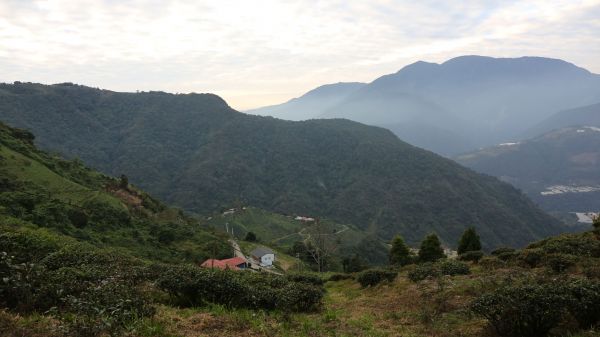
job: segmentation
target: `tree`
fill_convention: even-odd
[[[339,240],[336,240],[335,235],[327,231],[326,227],[321,223],[320,219],[316,218],[314,223],[305,240],[308,252],[318,266],[318,272],[322,272],[325,266],[329,263],[332,256],[337,249],[339,244]]]
[[[600,214],[596,215],[593,219],[593,225],[595,229],[600,230]]]
[[[471,228],[466,229],[460,239],[458,245],[458,255],[463,254],[470,251],[480,251],[482,247],[481,246],[480,238],[473,227],[469,227]]]
[[[129,185],[128,178],[126,175],[122,174],[120,177],[120,179],[119,184],[120,188],[127,190]]]
[[[409,248],[405,243],[403,239],[400,235],[396,235],[392,241],[392,246],[389,255],[389,260],[390,264],[403,266],[409,264],[413,262],[413,256]]]
[[[257,240],[257,239],[256,235],[252,232],[247,232],[246,237],[245,235],[244,241],[252,242],[256,242]]]
[[[421,243],[418,255],[419,257],[419,261],[424,262],[433,262],[439,259],[446,257],[443,250],[439,239],[437,235],[432,233],[427,236]]]

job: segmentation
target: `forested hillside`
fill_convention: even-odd
[[[474,226],[480,231],[485,248],[501,245],[522,245],[534,239],[557,233],[565,229],[558,222],[541,211],[520,192],[494,178],[475,173],[439,156],[404,143],[387,130],[344,120],[314,120],[303,122],[290,122],[267,117],[250,116],[234,111],[219,97],[207,94],[174,95],[160,92],[120,93],[69,84],[47,86],[38,84],[17,83],[0,85],[0,118],[13,125],[29,129],[38,135],[38,143],[45,148],[78,158],[104,172],[117,176],[125,174],[136,184],[168,202],[197,213],[209,213],[238,202],[286,214],[296,213],[326,217],[338,222],[352,224],[388,240],[397,233],[402,233],[409,242],[414,243],[433,230],[451,246],[466,227]]]
[[[231,250],[224,236],[201,229],[195,221],[187,217],[180,210],[169,208],[145,193],[128,184],[126,180],[115,179],[86,168],[78,161],[66,161],[37,150],[32,144],[34,136],[26,131],[12,128],[0,123],[0,231],[27,230],[56,233],[102,248],[108,248],[137,257],[167,262],[198,262],[215,255],[229,258]]]

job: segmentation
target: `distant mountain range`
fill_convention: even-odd
[[[385,240],[400,232],[411,243],[416,243],[429,232],[436,231],[447,244],[454,245],[466,226],[476,226],[486,248],[507,245],[521,246],[535,239],[560,232],[565,229],[557,220],[545,214],[520,192],[509,185],[489,176],[477,174],[451,161],[403,142],[387,130],[338,119],[293,122],[242,114],[232,109],[218,96],[207,94],[176,95],[159,92],[121,93],[69,84],[51,85],[16,83],[0,85],[0,119],[15,126],[27,128],[35,132],[38,143],[46,149],[81,158],[85,162],[112,175],[126,174],[133,182],[171,203],[197,213],[210,213],[239,202],[281,213],[326,217],[338,222],[352,224]]]
[[[353,93],[366,85],[365,83],[351,82],[349,83],[340,83],[323,85],[310,91],[298,98],[292,99],[285,103],[266,107],[258,109],[245,111],[246,113],[272,116],[278,118],[295,121],[311,119],[320,117],[324,111],[333,107],[340,103],[346,98]]]
[[[340,90],[338,94],[330,91],[325,104],[318,104],[317,94],[321,87],[312,91],[309,99],[306,95],[280,105],[252,110],[253,114],[270,115],[285,119],[300,120],[314,118],[345,118],[367,124],[381,126],[392,130],[402,139],[412,144],[445,155],[454,155],[481,147],[499,143],[517,137],[558,111],[600,102],[600,76],[561,60],[537,57],[505,58],[495,58],[478,56],[461,56],[447,61],[442,64],[419,62],[406,66],[396,73],[383,76],[366,85],[355,85],[352,90]]]
[[[503,144],[456,157],[456,161],[477,171],[499,177],[503,180],[509,182],[525,191],[531,198],[548,211],[567,212],[579,212],[600,211],[600,123],[599,126],[580,126],[559,128],[528,140]],[[567,122],[561,118],[567,116],[566,112],[557,115],[542,124],[546,128],[553,128]],[[580,116],[578,112],[595,111],[592,109],[585,108],[573,110],[574,117]]]

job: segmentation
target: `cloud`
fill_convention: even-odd
[[[440,62],[457,55],[476,54],[507,57],[533,55],[561,58],[600,73],[600,1],[466,1],[462,2],[373,0],[369,1],[263,0],[179,1],[175,0],[155,1],[91,1],[81,0],[29,1],[7,0],[0,2],[0,72],[2,81],[32,81],[50,83],[68,81],[117,90],[164,90],[174,92],[214,92],[223,96],[233,106],[241,109],[278,102],[300,94],[320,84],[341,81],[369,81],[386,73],[394,72],[406,64],[419,60]]]

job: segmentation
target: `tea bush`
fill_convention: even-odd
[[[507,247],[502,247],[496,249],[491,252],[492,255],[503,261],[508,261],[512,260],[518,256],[518,255],[517,251],[513,248]]]
[[[416,282],[429,278],[433,278],[438,277],[444,275],[452,276],[459,275],[465,275],[470,274],[470,270],[469,266],[465,263],[460,261],[454,260],[444,260],[434,263],[426,263],[415,266],[407,275],[411,281]]]
[[[561,254],[567,254],[576,256],[595,257],[600,257],[600,240],[598,240],[596,236],[588,232],[589,233],[573,234],[565,234],[547,239],[531,244],[527,247],[528,249],[535,248],[539,248],[546,254],[550,254],[554,253]]]
[[[370,269],[360,273],[357,278],[357,280],[361,285],[363,287],[374,286],[384,281],[392,282],[397,276],[397,272],[389,270],[377,269]]]
[[[318,286],[322,286],[324,283],[323,279],[319,276],[314,274],[302,273],[304,274],[296,273],[294,274],[290,274],[286,275],[286,278],[290,281],[294,282],[298,282],[310,284]]]
[[[560,325],[570,327],[565,322],[573,318],[577,321],[579,328],[586,329],[600,323],[600,282],[584,279],[577,279],[566,283],[556,282],[536,284],[531,283],[521,284],[505,285],[488,294],[481,296],[472,303],[471,308],[475,313],[487,319],[500,336],[537,336],[545,336],[554,328]]]
[[[299,311],[308,311],[320,306],[323,295],[323,289],[321,285],[316,285],[305,281],[309,279],[315,282],[312,277],[301,277],[302,281],[295,281],[281,276],[213,269],[201,269],[192,265],[178,265],[176,266],[161,266],[162,270],[156,282],[158,287],[168,293],[177,304],[185,306],[199,306],[211,303],[234,307],[269,310],[276,309]]]
[[[501,260],[495,256],[485,256],[479,261],[479,265],[485,269],[490,270],[495,269],[502,268],[506,266],[506,262],[502,260]]]
[[[334,274],[329,277],[328,281],[338,281],[350,279],[354,279],[354,276],[351,274],[336,273],[338,274]]]
[[[550,254],[545,257],[545,264],[555,273],[560,273],[564,272],[575,265],[578,259],[574,256],[566,254]]]
[[[451,276],[460,275],[467,275],[471,273],[469,267],[466,263],[454,260],[446,260],[439,263],[439,268],[442,275],[447,275]]]
[[[525,284],[527,285],[505,286],[500,288],[489,294],[484,295],[475,300],[471,308],[477,314],[486,318],[499,335],[515,337],[535,337],[546,336],[551,329],[558,325],[565,312],[566,295],[549,285]]]
[[[542,249],[536,248],[529,249],[525,249],[518,254],[517,259],[518,261],[527,266],[533,268],[537,267],[542,261],[545,255]]]
[[[476,263],[483,258],[484,254],[482,251],[468,251],[458,256],[458,259],[462,261],[470,261]]]
[[[589,328],[598,323],[600,323],[600,282],[582,279],[570,282],[567,287],[569,297],[568,306],[570,312],[577,321],[581,328]]]

